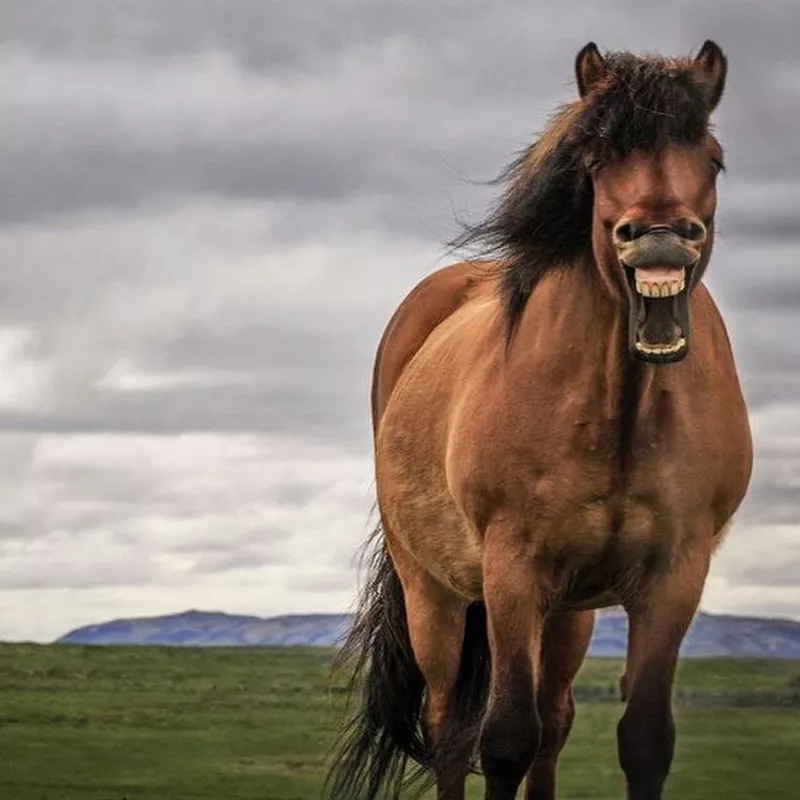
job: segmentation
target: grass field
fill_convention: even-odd
[[[223,800],[241,798],[265,800],[305,800],[319,796],[325,754],[339,719],[340,695],[331,691],[328,675],[329,651],[306,649],[240,649],[92,648],[75,646],[0,645],[0,800]],[[800,663],[716,660],[683,662],[677,698],[678,747],[666,797],[684,800],[797,800],[800,796]],[[622,708],[614,699],[621,664],[611,661],[590,661],[580,675],[578,717],[560,769],[561,798],[622,798],[615,748],[615,725]],[[469,797],[482,797],[477,779]]]

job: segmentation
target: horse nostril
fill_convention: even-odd
[[[676,220],[671,223],[648,224],[644,222],[635,220],[621,222],[613,229],[613,237],[616,245],[623,245],[632,242],[648,233],[675,233],[687,242],[701,243],[705,240],[707,233],[705,226],[698,220],[685,217]]]
[[[686,218],[682,218],[675,223],[673,227],[679,235],[687,241],[698,242],[704,242],[707,233],[705,226],[700,222]]]
[[[617,243],[627,243],[633,241],[641,236],[648,230],[648,226],[641,222],[633,221],[619,223],[615,228],[613,234]]]

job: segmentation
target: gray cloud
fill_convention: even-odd
[[[758,456],[753,488],[713,575],[706,603],[717,610],[766,610],[800,616],[800,597],[787,579],[800,562],[787,531],[797,524],[800,347],[794,334],[800,298],[796,201],[800,187],[800,139],[796,138],[799,7],[788,0],[772,3],[770,15],[748,3],[675,4],[647,10],[627,1],[569,5],[406,2],[399,7],[332,0],[321,6],[252,0],[192,2],[73,0],[67,14],[58,0],[7,0],[0,32],[0,172],[0,369],[0,609],[0,636],[54,636],[73,624],[202,605],[258,613],[344,609],[353,595],[353,554],[365,534],[371,494],[368,390],[372,357],[384,325],[405,292],[442,260],[444,242],[457,232],[456,218],[477,219],[494,191],[475,182],[489,180],[534,136],[556,104],[573,96],[573,55],[590,38],[604,47],[686,53],[713,35],[730,56],[730,82],[717,121],[729,168],[720,185],[719,240],[709,279],[730,331],[753,416]],[[759,562],[761,541],[771,534],[783,559]]]
[[[773,97],[792,97],[796,86],[793,31],[800,22],[800,14],[791,3],[783,3],[781,20],[739,3],[735,24],[721,18],[715,7],[700,9],[688,2],[648,12],[648,25],[633,25],[629,4],[580,3],[559,15],[548,9],[548,30],[560,30],[559,36],[544,36],[537,4],[498,7],[473,4],[433,8],[421,1],[404,4],[402,13],[345,2],[329,3],[324,14],[299,14],[286,3],[237,2],[235,15],[223,2],[206,3],[202,14],[186,4],[120,3],[112,15],[96,1],[77,0],[70,15],[43,12],[49,4],[12,3],[0,62],[11,79],[4,100],[0,162],[11,181],[0,201],[0,215],[12,220],[83,208],[136,206],[155,199],[189,194],[337,202],[374,194],[383,213],[396,215],[403,206],[441,206],[442,188],[457,176],[486,179],[531,136],[555,102],[572,97],[572,56],[588,37],[606,46],[688,51],[712,30],[730,51],[731,84],[719,117],[733,174],[742,180],[798,182],[794,119]],[[753,223],[751,214],[742,214],[734,227],[775,228],[775,220]],[[777,232],[797,235],[789,217],[777,224]]]

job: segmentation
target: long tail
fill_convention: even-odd
[[[373,548],[368,581],[362,593],[354,621],[336,665],[353,665],[348,688],[350,695],[361,694],[360,706],[347,723],[337,743],[332,764],[322,794],[328,800],[376,800],[380,795],[397,799],[402,788],[430,770],[439,755],[427,747],[421,725],[421,718],[425,689],[424,678],[415,660],[410,641],[403,590],[391,559],[379,523],[368,542]],[[485,613],[482,604],[474,604],[469,609],[456,695],[455,711],[442,741],[442,747],[449,751],[472,742],[484,710],[490,669]],[[409,762],[415,763],[418,768],[407,776]]]

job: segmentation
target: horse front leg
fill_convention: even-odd
[[[546,620],[540,657],[541,671],[538,693],[538,711],[542,720],[542,738],[539,750],[527,776],[525,800],[556,800],[556,774],[558,758],[569,736],[574,716],[573,681],[585,657],[594,627],[594,611],[552,613]]]
[[[682,554],[667,571],[657,576],[647,587],[624,603],[629,619],[628,655],[624,684],[624,694],[627,705],[617,729],[619,761],[626,777],[628,800],[660,800],[673,759],[675,728],[672,712],[672,692],[681,644],[698,606],[709,567],[710,554],[699,548],[694,552]]]
[[[483,590],[486,609],[491,660],[491,677],[488,702],[479,739],[481,763],[485,779],[485,800],[514,800],[518,789],[540,746],[542,726],[537,709],[536,696],[544,612],[543,598],[537,589],[535,565],[521,532],[509,525],[489,527],[485,539],[483,565]]]

